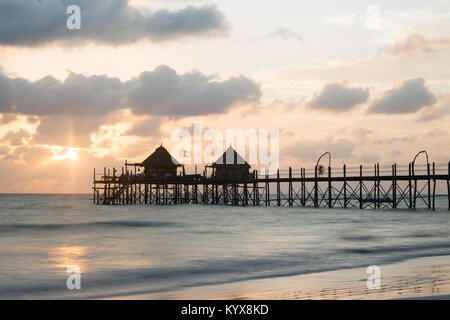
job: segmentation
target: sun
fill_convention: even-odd
[[[76,149],[70,148],[66,148],[68,149],[64,149],[59,152],[55,154],[54,154],[52,158],[56,160],[64,160],[68,159],[70,160],[74,160],[78,159],[78,150]]]

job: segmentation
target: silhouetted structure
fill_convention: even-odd
[[[182,166],[176,159],[172,157],[168,151],[161,145],[148,157],[140,164],[144,169],[144,173],[145,177],[157,180],[173,178],[177,176],[177,168]]]
[[[398,169],[396,164],[385,167],[376,164],[371,168],[361,166],[348,169],[345,164],[340,170],[332,169],[330,164],[325,168],[318,163],[312,170],[301,168],[295,172],[292,168],[258,177],[257,171],[250,172],[250,165],[230,146],[219,159],[211,165],[206,167],[202,174],[197,174],[197,166],[194,174],[186,174],[183,166],[174,159],[164,147],[160,146],[146,159],[141,163],[130,164],[126,162],[121,175],[117,176],[117,170],[104,168],[102,174],[96,174],[94,168],[93,203],[103,205],[149,204],[202,204],[270,206],[287,206],[341,208],[371,208],[375,209],[386,208],[418,208],[422,205],[429,209],[435,210],[436,186],[438,181],[446,183],[447,189],[448,208],[450,211],[450,162],[445,164],[428,163],[416,166],[415,160],[407,166]],[[177,176],[177,167],[183,167],[182,172]],[[144,167],[144,173],[138,173],[140,167]],[[209,176],[208,167],[213,169]],[[129,168],[134,166],[134,173]]]
[[[217,180],[223,181],[221,180],[231,181],[249,180],[253,177],[250,173],[250,165],[230,146],[211,166],[213,169],[213,177]]]

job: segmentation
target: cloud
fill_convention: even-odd
[[[97,131],[100,126],[106,122],[105,115],[92,116],[80,115],[50,115],[42,118],[33,137],[33,142],[38,144],[55,145],[59,145],[75,147],[88,147],[91,143],[91,134]]]
[[[366,57],[331,60],[327,59],[306,65],[292,65],[284,67],[269,69],[260,72],[254,76],[264,80],[265,93],[276,92],[278,97],[282,95],[292,100],[300,96],[311,95],[318,86],[322,87],[324,83],[339,83],[344,79],[352,84],[362,84],[366,87],[386,86],[409,79],[421,78],[433,81],[433,85],[441,92],[448,92],[450,88],[450,68],[442,68],[447,65],[450,58],[450,46],[447,50],[442,46],[430,45],[433,51],[425,53],[418,51],[413,54],[403,55],[387,54],[377,54]],[[294,91],[295,86],[299,89]]]
[[[0,120],[0,125],[5,125],[13,122],[17,120],[18,118],[18,116],[14,114],[3,114],[1,119]]]
[[[401,54],[408,54],[418,52],[433,52],[441,49],[450,48],[450,37],[445,37],[430,39],[428,39],[423,36],[419,34],[411,34],[404,39],[393,44],[386,46],[381,49],[379,53],[387,53],[396,55]]]
[[[316,96],[309,102],[309,106],[314,109],[323,109],[336,112],[340,112],[349,110],[358,105],[366,102],[369,96],[369,89],[365,88],[353,88],[349,87],[344,84],[335,83],[325,85],[321,92]]]
[[[420,78],[405,81],[397,87],[389,90],[384,93],[382,97],[374,101],[369,107],[368,112],[371,113],[398,114],[414,113],[424,107],[434,105],[436,102],[436,98],[433,93],[431,93],[425,85],[425,79]]]
[[[159,130],[159,128],[162,122],[160,118],[149,118],[147,119],[139,120],[125,133],[128,135],[132,135],[145,137],[154,136],[158,136],[160,135]]]
[[[86,76],[79,74],[71,73],[66,80],[60,81],[53,77],[47,76],[39,80],[33,82],[20,78],[8,78],[0,73],[0,112],[42,116],[44,115],[63,114],[78,115],[88,113],[90,114],[103,113],[120,108],[126,91],[124,84],[118,78],[110,78],[106,76]]]
[[[1,0],[0,5],[0,44],[11,46],[34,46],[48,44],[54,42],[63,42],[67,44],[76,44],[82,42],[93,42],[111,45],[116,45],[130,43],[145,39],[158,42],[191,36],[223,34],[227,29],[224,16],[215,5],[199,7],[189,6],[183,9],[170,11],[165,9],[154,11],[144,8],[138,8],[130,6],[128,0],[76,0],[72,1],[62,0]],[[69,16],[66,12],[67,6],[75,4],[81,8],[81,30],[69,30],[66,26],[66,21]]]
[[[360,128],[352,131],[353,136],[355,137],[355,141],[359,143],[367,143],[368,137],[373,134],[373,131],[364,128]]]
[[[431,107],[427,107],[422,109],[418,114],[417,122],[426,122],[441,119],[445,117],[450,114],[450,94],[445,94],[438,97],[437,104]]]
[[[37,131],[33,138],[35,143],[54,145],[89,146],[91,142],[90,137],[103,124],[112,120],[107,117],[117,110],[129,109],[135,114],[151,116],[163,116],[175,118],[223,113],[236,104],[258,101],[261,95],[259,84],[244,76],[233,77],[223,81],[215,79],[197,71],[180,74],[166,66],[159,66],[154,71],[141,73],[138,77],[125,81],[103,75],[88,76],[74,73],[70,73],[67,79],[61,81],[49,76],[33,82],[22,78],[10,78],[0,73],[0,113],[28,115],[36,121],[35,116],[39,117]],[[155,129],[159,121],[153,122],[137,122],[130,130],[129,134],[145,136]]]
[[[30,136],[29,132],[23,129],[19,129],[18,131],[8,131],[4,136],[2,140],[3,141],[7,142],[14,146],[19,146],[23,145],[25,139],[29,138]]]
[[[214,81],[209,77],[199,72],[191,72],[183,75],[179,75],[172,69],[166,66],[160,66],[152,72],[146,72],[142,73],[137,80],[133,83],[129,98],[129,103],[134,113],[139,114],[147,114],[166,115],[174,117],[213,114],[224,112],[228,108],[239,102],[251,102],[259,100],[261,93],[259,86],[252,80],[243,76],[233,77],[222,82]]]
[[[7,155],[9,152],[9,147],[7,146],[2,145],[1,147],[0,145],[0,155]]]
[[[251,102],[259,100],[261,93],[259,86],[252,80],[244,76],[233,77],[224,81],[215,80],[199,72],[191,72],[181,75],[169,67],[165,66],[159,66],[154,71],[141,73],[137,78],[123,82],[117,78],[111,78],[104,75],[98,75],[87,76],[79,74],[71,73],[66,80],[61,81],[49,76],[33,82],[20,78],[9,78],[0,73],[0,113],[9,113],[41,116],[60,115],[68,115],[72,116],[91,115],[96,117],[119,109],[130,108],[137,114],[162,115],[177,117],[191,115],[200,115],[220,113],[237,103]]]
[[[423,137],[427,139],[430,138],[437,138],[448,137],[450,134],[446,131],[443,130],[439,128],[435,128],[423,134]]]
[[[411,144],[416,142],[417,140],[417,136],[413,135],[414,136],[395,137],[387,139],[378,139],[373,141],[373,144],[376,145],[387,144],[391,145],[406,144]]]
[[[300,34],[293,30],[289,28],[283,27],[278,27],[274,32],[267,35],[267,37],[280,37],[286,40],[291,40],[291,39],[299,41],[303,41],[303,37]]]

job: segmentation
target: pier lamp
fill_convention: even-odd
[[[414,158],[411,166],[412,168],[412,176],[416,175],[415,174],[415,162],[418,156],[423,153],[426,155],[427,165],[427,171],[429,167],[429,159],[428,154],[425,150],[421,150],[423,151],[418,152]],[[417,181],[418,180],[414,179],[414,193],[413,204],[413,208],[416,208],[417,190]],[[430,194],[430,190],[429,189],[428,194]],[[428,205],[430,206],[430,199]]]
[[[332,166],[331,165],[331,153],[329,152],[325,152],[325,153],[321,155],[317,161],[316,166],[316,171],[319,167],[319,163],[323,156],[324,157],[326,155],[328,155],[328,164],[329,162],[328,167]]]
[[[418,156],[423,153],[426,155],[427,165],[429,164],[429,159],[428,154],[425,150],[421,150],[423,151],[418,152],[414,158],[412,162],[412,173],[414,176],[414,168],[415,162]]]

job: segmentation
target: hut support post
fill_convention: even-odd
[[[94,184],[93,193],[93,202],[95,205],[96,201],[96,184],[95,180],[96,182],[95,176],[96,176],[95,172],[95,168],[94,167],[93,174],[93,186]]]
[[[344,208],[347,208],[347,188],[346,171],[346,166],[344,163],[343,168],[343,176],[344,180],[343,185],[344,203]]]
[[[254,172],[253,193],[253,206],[259,205],[259,192],[257,183],[258,179],[258,173],[256,169]]]
[[[304,208],[305,204],[305,175],[304,168],[301,168],[300,175],[301,173],[301,204]]]
[[[280,184],[280,180],[279,169],[277,169],[277,206],[281,206],[281,197]]]
[[[432,208],[431,199],[431,176],[430,163],[427,163],[427,179],[428,203],[427,202],[428,209],[430,209]]]
[[[413,207],[412,200],[412,180],[411,182],[412,166],[410,162],[409,164],[409,178],[408,182],[409,196],[409,208],[411,209]]]
[[[315,171],[314,188],[314,207],[318,207],[318,186],[317,175],[317,171],[318,169],[316,165],[315,167]]]
[[[144,188],[144,192],[145,192],[144,196],[144,200],[145,204],[148,204],[148,185],[149,184],[145,183]]]
[[[447,181],[447,196],[448,206],[448,210],[450,210],[450,160],[448,163]]]
[[[392,167],[392,177],[393,175],[392,187],[393,199],[392,206],[393,208],[397,208],[397,189],[396,172],[396,164],[393,164]]]
[[[266,179],[265,196],[265,202],[266,206],[269,206],[270,204],[270,184],[268,178],[269,180],[269,176],[266,168],[265,181]]]
[[[331,173],[331,167],[328,167],[328,207],[331,208],[332,208],[332,190]]]
[[[359,206],[361,210],[363,207],[363,193],[362,195],[363,189],[363,168],[361,164],[360,167],[360,173],[359,190]]]
[[[448,167],[447,183],[448,197],[448,209],[450,212],[450,162],[449,160]]]
[[[380,185],[381,181],[379,177],[380,177],[380,170],[379,163],[377,163],[377,178],[378,176],[377,181],[377,207],[379,210],[380,206]]]
[[[435,168],[435,162],[433,162],[433,188],[432,205],[432,210],[435,211],[435,204],[436,188],[436,179],[435,177],[436,173]]]
[[[292,177],[292,169],[293,168],[289,167],[289,190],[288,195],[289,207],[292,207],[293,205],[293,194]]]
[[[246,181],[244,184],[244,196],[243,198],[244,206],[247,206],[248,204],[248,185]]]
[[[417,198],[417,179],[415,177],[415,167],[416,166],[412,165],[412,175],[414,179],[414,186],[413,190],[414,188],[413,199],[413,208],[416,208]]]
[[[219,200],[218,200],[219,198],[218,189],[218,185],[219,184],[215,183],[215,204],[219,204]]]
[[[375,163],[374,168],[374,178],[375,176],[374,183],[374,187],[373,194],[372,199],[373,197],[373,206],[375,210],[377,207],[377,166]]]

